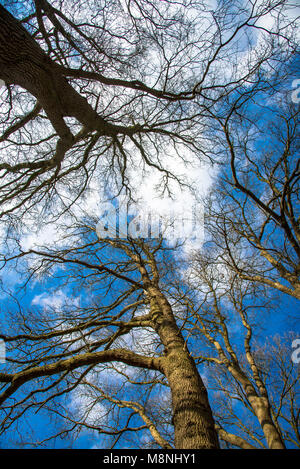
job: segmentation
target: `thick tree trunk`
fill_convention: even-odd
[[[208,449],[219,448],[219,443],[214,421],[209,403],[206,389],[193,359],[189,353],[185,342],[180,332],[173,315],[172,310],[168,302],[162,294],[157,290],[151,288],[151,310],[156,329],[165,347],[165,358],[163,362],[163,370],[166,376],[171,390],[172,400],[173,421],[175,434],[175,447],[179,449]]]
[[[218,438],[215,430],[213,418],[209,403],[206,389],[195,365],[187,350],[181,348],[174,348],[168,353],[165,364],[164,369],[171,390],[172,398],[173,421],[175,434],[175,447],[182,449],[211,449],[219,447]]]
[[[63,118],[67,116],[74,117],[89,130],[97,130],[108,135],[115,134],[119,128],[104,121],[90,105],[85,98],[78,93],[68,82],[61,71],[61,67],[51,60],[23,26],[4,8],[0,4],[0,78],[9,84],[18,85],[25,89],[36,98],[45,111],[56,132],[65,143],[71,145],[73,137]]]

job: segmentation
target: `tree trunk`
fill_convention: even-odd
[[[181,449],[211,449],[219,447],[218,438],[215,430],[213,418],[209,403],[206,389],[193,360],[190,356],[188,351],[182,348],[174,348],[167,354],[164,370],[171,390],[172,398],[173,421],[175,434],[175,447]]]
[[[269,449],[285,449],[284,443],[272,419],[270,412],[270,408],[266,398],[260,397],[251,397],[251,400],[249,400],[253,408],[261,426],[267,442]]]
[[[206,389],[193,359],[189,353],[185,342],[180,332],[173,315],[171,307],[166,299],[158,290],[152,289],[150,296],[151,311],[153,319],[156,325],[156,330],[160,337],[165,348],[165,358],[163,362],[163,369],[171,389],[173,420],[175,435],[175,447],[179,449],[208,449],[219,448],[219,443],[214,421],[209,403]]]
[[[74,117],[89,130],[97,130],[109,135],[116,133],[119,128],[108,123],[98,115],[85,98],[78,93],[69,83],[63,75],[59,66],[49,58],[39,45],[17,19],[7,11],[4,7],[0,5],[0,76],[6,83],[18,85],[25,89],[36,98],[45,111],[55,130],[62,140],[70,144],[73,137],[63,118],[67,116]]]
[[[256,391],[250,380],[247,377],[242,371],[232,364],[229,364],[228,368],[234,378],[242,385],[248,400],[260,424],[267,442],[269,449],[285,449],[285,446],[280,434],[277,429],[273,421],[270,411],[270,405],[267,396],[260,396]]]

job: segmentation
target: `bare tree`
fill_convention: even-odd
[[[203,1],[124,1],[102,2],[37,0],[29,2],[28,10],[21,8],[18,2],[7,2],[15,16],[0,5],[0,79],[5,81],[1,104],[2,134],[0,138],[3,160],[0,166],[2,214],[22,213],[43,202],[48,212],[60,204],[68,206],[85,191],[92,177],[105,184],[114,181],[114,193],[122,188],[133,188],[134,184],[130,177],[130,169],[138,165],[150,168],[161,176],[161,190],[167,189],[170,178],[178,178],[163,155],[176,155],[185,160],[184,152],[191,151],[200,159],[215,157],[214,147],[205,136],[213,108],[218,109],[225,98],[247,86],[254,90],[270,88],[270,80],[262,79],[262,73],[276,60],[278,64],[288,62],[294,51],[293,21],[285,18],[285,1],[250,2],[247,7],[221,1],[215,12]],[[268,31],[263,25],[263,18],[271,15],[275,25]],[[272,79],[273,84],[280,79],[282,67],[278,67]],[[252,50],[258,35],[265,46]],[[243,66],[239,66],[242,52],[244,59]],[[224,77],[224,66],[228,76]]]
[[[265,339],[263,345],[259,345],[260,322],[269,315],[268,308],[274,309],[274,300],[265,297],[261,288],[238,277],[234,271],[225,270],[222,264],[210,263],[210,254],[199,254],[194,262],[190,277],[192,294],[186,295],[182,293],[183,287],[179,284],[175,297],[182,298],[181,302],[187,309],[186,330],[190,330],[190,335],[196,343],[201,335],[205,338],[206,345],[196,346],[193,354],[196,360],[211,365],[208,370],[209,380],[205,382],[209,389],[215,393],[214,408],[214,415],[220,438],[230,444],[244,448],[255,447],[265,447],[265,442],[268,448],[285,448],[284,441],[299,445],[299,422],[297,381],[299,370],[291,359],[291,348],[292,338],[288,337],[282,340],[276,337],[274,342]],[[232,434],[231,427],[235,427],[237,434]]]
[[[261,448],[285,448],[286,444],[299,445],[299,413],[297,383],[297,368],[291,360],[290,339],[259,342],[259,315],[267,316],[274,306],[273,299],[264,297],[261,288],[229,271],[210,262],[210,253],[196,255],[188,278],[186,260],[174,259],[174,249],[165,245],[163,241],[97,239],[92,225],[79,224],[64,248],[38,248],[18,254],[18,263],[28,256],[31,279],[40,273],[53,275],[60,283],[53,292],[53,307],[32,307],[27,312],[21,307],[7,311],[7,331],[0,336],[7,344],[7,370],[1,373],[2,432],[16,428],[31,411],[47,411],[59,419],[60,429],[38,444],[45,444],[59,436],[75,439],[84,429],[103,436],[108,446],[113,447],[122,439],[128,439],[135,447],[190,448],[218,447],[217,438],[233,447],[248,449]],[[59,302],[59,290],[66,286],[71,297]],[[84,299],[79,303],[75,296],[79,290]],[[146,429],[152,437],[143,440]],[[209,406],[206,386],[211,396]],[[204,364],[210,365],[207,372]]]
[[[295,162],[298,110],[275,107],[285,126],[268,135],[271,147],[278,142],[278,148],[262,151],[255,146],[265,135],[266,120],[259,120],[253,113],[267,96],[272,101],[287,74],[296,49],[295,20],[288,15],[289,1],[219,2],[215,11],[202,0],[160,1],[33,0],[22,6],[13,1],[0,6],[0,79],[6,83],[1,89],[1,128],[0,199],[2,220],[9,223],[1,258],[4,272],[8,265],[25,276],[24,291],[40,278],[55,286],[55,306],[23,305],[15,298],[17,307],[9,308],[0,337],[7,345],[7,361],[0,375],[2,415],[1,433],[17,426],[34,411],[49,411],[59,422],[59,430],[45,439],[44,444],[57,436],[73,437],[86,428],[107,437],[112,448],[123,438],[148,431],[151,440],[134,444],[167,448],[219,448],[219,439],[246,449],[266,444],[269,448],[284,448],[284,440],[297,441],[280,426],[288,408],[272,398],[251,343],[252,325],[248,315],[248,297],[256,298],[262,284],[299,298],[299,237],[297,208],[299,168]],[[199,273],[195,284],[187,283],[189,265],[175,257],[176,247],[169,247],[163,239],[98,239],[94,228],[98,220],[72,213],[72,206],[86,195],[93,184],[113,197],[125,190],[131,199],[139,182],[131,175],[156,171],[159,192],[172,191],[171,180],[189,186],[173,169],[175,158],[190,164],[189,153],[194,164],[206,160],[220,165],[224,171],[208,208],[209,258],[198,256]],[[246,426],[244,433],[234,435],[222,419],[215,421],[200,369],[204,361],[216,363],[222,370],[220,385],[224,394],[233,390],[224,375],[233,377],[241,404],[253,414],[261,428]],[[58,219],[69,222],[56,244],[24,249],[21,236],[22,222],[45,223]],[[242,357],[234,349],[222,309],[225,296],[240,319],[245,332]],[[299,419],[294,407],[295,395],[288,376],[284,385],[291,390],[290,399],[294,433]],[[228,278],[225,294],[218,289],[220,263]],[[204,355],[203,337],[217,350],[217,356]],[[69,408],[71,397],[85,403],[78,409]],[[60,292],[64,287],[71,297],[60,302]],[[273,25],[267,28],[262,20],[271,18]]]
[[[299,368],[291,359],[291,344],[296,334],[290,334],[282,337],[278,336],[266,339],[263,345],[259,345],[253,341],[253,354],[258,365],[262,379],[268,391],[268,396],[272,418],[284,443],[287,448],[299,448],[299,392],[298,388],[299,374]],[[264,449],[269,447],[262,433],[261,428],[253,411],[247,400],[243,391],[237,382],[232,380],[232,375],[226,371],[224,367],[216,365],[213,367],[209,366],[208,377],[206,384],[210,392],[214,391],[214,417],[219,427],[219,437],[228,444],[242,448],[259,448]],[[253,331],[254,338],[256,329],[254,326]]]
[[[97,366],[105,363],[120,362],[127,365],[157,372],[164,376],[171,390],[175,448],[218,448],[218,441],[205,387],[177,323],[171,306],[159,283],[161,273],[154,256],[161,248],[162,240],[152,246],[141,241],[119,240],[107,240],[100,243],[93,228],[84,225],[77,232],[73,244],[59,251],[55,249],[31,250],[26,254],[37,258],[32,268],[35,272],[57,266],[68,266],[67,283],[73,278],[81,289],[92,287],[95,297],[94,303],[77,308],[70,312],[62,310],[58,314],[24,313],[20,311],[15,334],[1,334],[1,338],[12,348],[12,357],[8,359],[8,370],[0,374],[0,380],[3,384],[0,400],[6,415],[3,422],[3,430],[13,423],[24,411],[32,406],[31,398],[41,392],[51,390],[54,396],[67,392],[81,382],[89,371],[97,372]],[[149,328],[156,337],[157,347],[148,353],[136,353],[130,342],[125,348],[119,345],[120,338],[140,328]],[[38,384],[16,403],[15,398],[17,390],[33,380]],[[52,391],[58,383],[63,386],[63,391]],[[72,372],[80,369],[79,376]],[[135,314],[143,307],[142,314]],[[18,255],[23,257],[25,252]]]
[[[299,299],[300,248],[299,215],[299,160],[297,156],[299,149],[299,109],[282,92],[281,99],[270,98],[267,105],[259,100],[249,109],[243,109],[242,98],[237,100],[223,118],[215,116],[222,129],[219,144],[229,155],[230,169],[225,165],[220,178],[216,183],[211,201],[207,205],[207,237],[216,247],[216,258],[222,259],[223,264],[229,266],[243,279],[259,283],[278,290]]]

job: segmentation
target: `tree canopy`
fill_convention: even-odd
[[[5,359],[0,362],[1,446],[46,447],[59,444],[66,447],[197,449],[208,448],[278,449],[300,447],[298,361],[290,346],[299,340],[294,319],[300,295],[299,164],[299,104],[294,87],[298,64],[297,6],[286,0],[223,1],[183,0],[30,0],[25,2],[2,1],[0,7],[0,152],[0,197],[2,297],[0,340],[5,349]],[[103,220],[102,235],[96,227]],[[114,236],[108,227],[115,222]],[[172,216],[163,217],[163,208]]]

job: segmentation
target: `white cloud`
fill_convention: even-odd
[[[64,292],[60,289],[60,290],[50,293],[45,292],[41,294],[35,296],[32,301],[32,305],[36,305],[40,306],[45,310],[51,309],[59,312],[62,308],[62,307],[66,305],[71,306],[79,306],[80,302],[80,297],[69,296]]]
[[[52,245],[60,239],[62,233],[58,226],[54,223],[52,224],[48,224],[34,231],[34,225],[32,222],[31,227],[27,226],[27,230],[22,237],[20,242],[22,250],[27,251],[34,248],[38,246],[46,246],[48,247]]]

